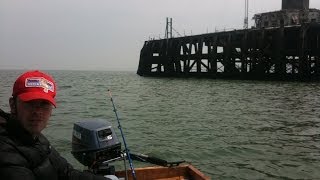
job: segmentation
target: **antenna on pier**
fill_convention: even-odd
[[[244,25],[244,29],[248,29],[248,8],[249,4],[248,0],[245,0],[245,12]]]
[[[172,37],[172,18],[168,18],[167,16],[166,21],[166,26],[165,35],[165,39],[173,38]]]

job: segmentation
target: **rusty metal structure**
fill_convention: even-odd
[[[309,0],[282,0],[282,9],[278,11],[277,11],[255,14],[253,18],[255,21],[255,28],[259,28],[280,27],[281,25],[288,26],[299,25],[308,23],[313,22],[320,22],[320,10],[316,9],[310,9],[309,6]]]
[[[279,27],[256,28],[212,33],[181,37],[146,41],[141,51],[139,65],[137,73],[142,76],[166,76],[189,77],[223,78],[242,79],[305,80],[320,80],[320,24],[317,22],[308,22],[292,26],[286,26],[282,22]],[[300,4],[304,7],[310,1]],[[286,7],[285,1],[282,5]]]

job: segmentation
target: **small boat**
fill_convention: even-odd
[[[150,167],[136,168],[135,171],[136,175],[136,179],[141,180],[210,180],[210,177],[206,176],[201,172],[193,166],[189,164],[185,164],[183,165],[168,167],[156,166]],[[133,180],[132,173],[131,175],[131,170],[126,170],[128,171],[119,171],[114,174],[121,180],[124,179],[128,176],[127,180]]]

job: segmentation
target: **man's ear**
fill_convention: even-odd
[[[9,102],[11,113],[12,114],[16,114],[17,110],[16,104],[16,100],[12,97],[9,98]]]

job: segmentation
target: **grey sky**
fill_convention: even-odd
[[[173,18],[173,28],[183,35],[198,34],[226,29],[239,29],[243,28],[244,8],[244,0],[0,0],[0,69],[41,69],[46,70],[50,69],[83,70],[136,70],[138,65],[140,51],[146,39],[164,37],[166,16]],[[281,10],[281,0],[249,0],[249,26],[254,25],[251,19],[254,13]],[[320,9],[320,0],[310,0],[310,7]]]

